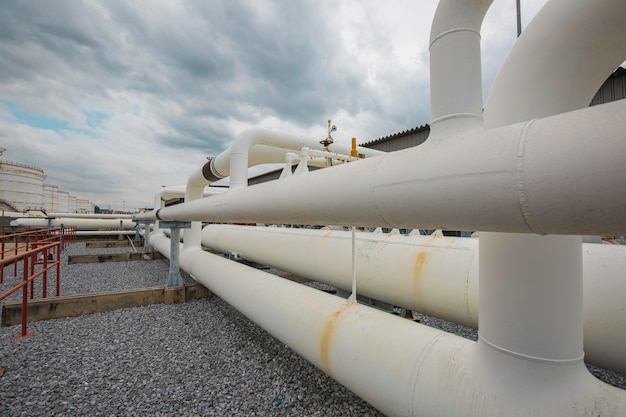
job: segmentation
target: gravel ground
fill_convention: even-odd
[[[0,367],[7,369],[0,379],[0,416],[193,416],[383,416],[378,411],[307,362],[217,297],[175,305],[154,305],[80,317],[29,323],[29,329],[35,336],[15,341],[12,336],[20,332],[19,326],[0,328]],[[78,243],[64,251],[62,295],[162,285],[168,269],[168,260],[156,261],[67,265],[67,254],[123,252],[120,248],[100,249],[85,249],[84,244]],[[420,314],[419,319],[424,324],[443,329],[476,340],[476,332],[468,328]],[[621,388],[626,388],[626,375],[590,367],[596,377]],[[312,282],[312,286],[328,291],[328,286]],[[8,285],[0,285],[0,292],[5,291]]]

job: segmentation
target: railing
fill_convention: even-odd
[[[0,295],[0,302],[22,288],[22,321],[21,334],[15,336],[15,338],[29,337],[33,334],[27,332],[27,307],[29,296],[31,300],[35,297],[34,280],[42,276],[42,298],[46,298],[48,291],[48,271],[55,270],[56,296],[60,296],[60,278],[61,250],[76,241],[76,228],[66,228],[31,231],[0,236],[1,251],[0,256],[0,283],[3,283],[5,268],[12,264],[14,278],[18,277],[18,265],[22,262],[22,280],[10,289]]]

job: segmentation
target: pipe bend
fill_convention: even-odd
[[[595,94],[605,80],[626,57],[626,2],[622,0],[551,0],[544,6],[518,39],[508,55],[494,81],[484,107],[485,128],[492,128],[537,118],[541,118],[587,107]]]
[[[484,17],[494,0],[467,0],[463,1],[453,0],[441,0],[438,4],[431,29],[430,38],[430,45],[447,34],[452,33],[460,29],[475,32],[480,36],[480,29]]]
[[[429,50],[433,45],[434,43],[448,35],[460,32],[468,32],[476,35],[480,40],[481,36],[480,31],[481,30],[470,27],[456,27],[458,28],[453,28],[445,31],[437,35],[432,38],[429,44]]]

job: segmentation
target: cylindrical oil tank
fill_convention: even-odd
[[[43,169],[28,165],[11,162],[0,161],[0,198],[20,212],[31,210],[41,210],[43,207],[43,181],[45,177]]]
[[[57,194],[58,205],[58,209],[56,211],[60,213],[68,213],[69,205],[69,193],[65,191],[58,191]]]
[[[53,212],[58,211],[58,186],[49,184],[43,184],[43,205],[46,212]]]
[[[89,200],[82,198],[77,198],[77,213],[93,213],[91,202]]]
[[[77,210],[77,197],[70,194],[68,198],[68,213],[75,213]]]

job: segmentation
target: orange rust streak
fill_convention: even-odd
[[[423,269],[425,264],[428,260],[428,253],[424,251],[419,251],[415,259],[413,273],[413,287],[415,295],[419,299],[421,295],[421,284]]]
[[[339,317],[345,310],[348,306],[343,304],[341,307],[330,315],[324,327],[322,334],[320,345],[320,352],[322,367],[325,372],[332,377],[332,372],[330,366],[329,350],[330,350],[335,329],[336,324]]]
[[[330,237],[333,233],[332,229],[331,231],[329,231],[322,236],[322,240],[323,239]]]

